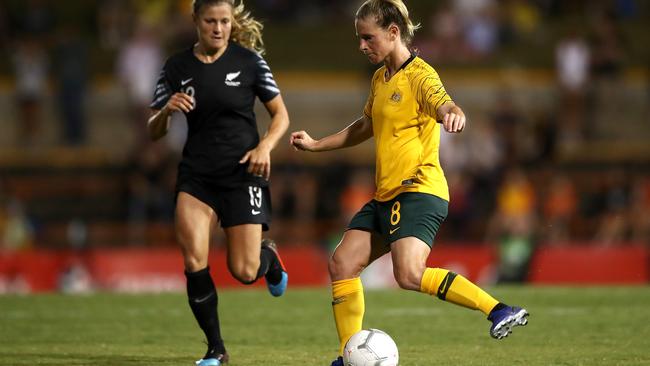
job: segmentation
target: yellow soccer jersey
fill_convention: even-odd
[[[387,201],[404,192],[419,192],[432,194],[449,201],[448,185],[439,162],[439,151],[441,124],[436,122],[436,112],[439,106],[452,100],[446,92],[436,71],[421,58],[415,56],[388,81],[385,80],[386,66],[380,67],[373,76],[370,94],[363,113],[372,120],[373,133],[375,140],[376,162],[376,190],[375,199],[379,201]]]

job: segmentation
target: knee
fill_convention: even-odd
[[[424,272],[424,268],[420,269],[415,267],[410,267],[408,268],[394,268],[394,276],[397,283],[402,289],[416,291],[420,291],[421,285],[422,276]]]
[[[190,250],[184,247],[182,251],[183,251],[184,266],[186,271],[192,273],[203,269],[208,266],[208,262],[207,257],[196,251]]]
[[[186,271],[190,273],[196,272],[203,269],[207,267],[207,261],[204,261],[199,258],[193,256],[187,257],[189,256],[185,256],[184,261],[184,266]]]
[[[257,279],[257,273],[259,269],[259,263],[256,264],[252,262],[246,262],[233,265],[231,265],[230,271],[232,275],[235,279],[243,284],[248,285],[254,283]]]
[[[328,270],[332,281],[347,279],[358,277],[363,269],[362,265],[354,263],[348,260],[343,260],[335,255],[330,258],[328,265]]]
[[[192,238],[188,237],[181,237],[179,234],[178,238],[178,242],[180,245],[183,257],[185,270],[188,272],[195,272],[202,269],[207,267],[208,263],[208,259],[207,250],[201,250],[201,246],[195,243]]]

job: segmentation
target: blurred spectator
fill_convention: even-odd
[[[573,182],[566,176],[558,172],[553,172],[553,177],[546,193],[543,205],[544,218],[545,222],[543,227],[545,234],[545,238],[547,242],[562,242],[570,239],[570,226],[571,220],[577,212],[578,199]]]
[[[521,161],[521,141],[519,140],[520,130],[524,125],[524,117],[519,109],[515,105],[513,92],[503,90],[499,93],[497,97],[495,110],[491,114],[491,118],[493,126],[492,131],[488,130],[486,133],[496,136],[496,131],[498,131],[498,140],[502,145],[502,155],[505,160],[504,165],[511,165],[516,164]],[[494,140],[496,137],[492,137]]]
[[[193,5],[193,0],[175,0],[175,4],[172,8],[167,20],[162,29],[165,39],[168,40],[167,49],[180,49],[194,43],[197,37],[195,27],[192,21]]]
[[[42,106],[46,93],[46,87],[49,62],[46,52],[41,44],[31,37],[25,37],[17,42],[16,49],[13,54],[13,62],[16,85],[15,89],[19,120],[18,119],[20,135],[18,140],[23,144],[28,145],[34,144],[39,131],[42,117]]]
[[[157,31],[165,25],[169,12],[173,5],[173,0],[160,0],[156,1],[144,0],[131,0],[135,11],[138,16],[138,21],[148,25]]]
[[[486,9],[492,8],[496,5],[494,0],[452,0],[453,7],[455,12],[461,16],[465,17],[472,17],[477,16],[484,13]]]
[[[318,181],[319,183],[317,197],[319,197],[317,204],[317,218],[324,219],[341,218],[341,208],[337,199],[348,183],[351,172],[354,168],[344,161],[334,161],[318,169]]]
[[[470,140],[473,133],[477,131],[480,127],[473,128],[472,130],[460,135],[456,134],[441,133],[440,136],[441,142],[440,157],[441,165],[446,173],[452,173],[466,170],[471,167],[470,160],[474,157],[473,150],[468,147],[472,145],[467,141]],[[480,123],[476,123],[477,127]]]
[[[582,140],[583,134],[583,128],[585,128],[585,95],[589,81],[590,53],[587,43],[575,30],[571,30],[567,36],[559,41],[555,49],[555,68],[560,88],[560,115],[561,119],[560,139],[567,143],[573,143]]]
[[[530,40],[539,28],[541,19],[539,10],[530,0],[507,0],[501,6],[505,8],[507,18],[507,22],[513,31],[515,39],[520,40]]]
[[[560,88],[563,94],[570,98],[574,98],[584,96],[589,79],[590,67],[590,59],[591,57],[588,45],[584,39],[578,35],[575,29],[569,32],[565,37],[558,42],[555,51],[555,59],[556,71]]]
[[[465,41],[469,48],[472,56],[482,58],[490,55],[499,47],[499,26],[496,6],[488,6],[480,9],[478,13],[467,16],[464,20],[464,28]]]
[[[4,203],[0,199],[0,248],[7,250],[15,250],[24,249],[32,246],[34,237],[34,229],[30,222],[20,201],[13,197],[8,197]]]
[[[630,218],[632,229],[631,237],[632,241],[645,244],[650,246],[650,177],[646,176],[642,176],[637,178],[634,182],[631,193]]]
[[[374,182],[374,177],[371,171],[363,170],[359,169],[354,171],[351,175],[349,184],[345,187],[340,196],[339,200],[343,218],[347,225],[354,215],[368,202],[373,199],[376,190]]]
[[[556,111],[547,111],[545,110],[538,113],[535,118],[535,122],[533,127],[534,145],[535,150],[530,161],[533,164],[553,164],[556,159],[556,155],[558,135],[558,117]]]
[[[507,172],[503,181],[498,190],[497,197],[497,206],[496,211],[498,228],[507,231],[513,231],[509,228],[517,226],[517,228],[524,227],[528,228],[528,232],[532,233],[535,218],[536,198],[535,190],[524,171],[515,168]],[[527,225],[515,225],[519,221],[526,221]]]
[[[448,211],[448,216],[445,221],[445,232],[450,232],[451,239],[456,240],[468,240],[472,235],[471,229],[472,229],[470,221],[473,213],[473,203],[471,197],[472,181],[470,177],[460,171],[455,171],[450,173],[446,173],[450,194],[450,199]]]
[[[625,56],[623,35],[619,25],[616,20],[615,15],[610,12],[604,11],[594,21],[593,32],[591,39],[591,46],[593,55],[592,64],[592,70],[594,77],[597,81],[605,81],[618,78],[623,70],[623,64]]]
[[[271,227],[270,236],[280,242],[301,243],[310,242],[319,237],[320,222],[315,219],[316,211],[318,182],[314,173],[308,170],[302,165],[292,162],[288,164],[275,165],[271,179],[274,188],[271,192],[271,201],[273,205],[274,218],[287,220]]]
[[[60,110],[62,124],[63,138],[66,145],[74,146],[83,144],[86,138],[85,93],[89,72],[88,67],[88,53],[87,46],[80,34],[80,30],[74,26],[66,25],[60,30],[54,54],[54,69],[58,71],[55,73],[58,98],[58,106]]]
[[[97,8],[97,28],[100,45],[105,49],[116,50],[127,40],[128,36],[132,29],[131,25],[133,21],[134,12],[131,7],[131,2],[126,0],[101,0]]]
[[[590,41],[593,56],[591,68],[594,85],[591,91],[588,110],[592,113],[587,117],[590,121],[590,128],[586,130],[591,138],[596,138],[610,135],[608,126],[611,126],[611,121],[626,118],[627,107],[625,105],[628,99],[621,84],[626,54],[622,30],[613,12],[606,10],[600,12],[593,22],[593,31]]]
[[[618,17],[624,20],[632,19],[638,16],[638,5],[636,0],[615,0],[615,5],[616,13]]]
[[[537,219],[536,214],[536,194],[534,188],[523,171],[516,169],[512,169],[506,175],[497,195],[497,207],[488,229],[488,241],[498,242],[499,248],[499,282],[520,282],[525,280],[529,262],[533,252]]]
[[[129,242],[136,244],[143,244],[146,239],[145,226],[147,222],[172,222],[174,217],[175,177],[177,160],[165,144],[148,143],[135,149],[129,169],[128,184],[128,206]]]
[[[131,38],[125,43],[118,56],[117,65],[117,76],[125,88],[126,95],[136,139],[136,145],[149,141],[146,129],[146,122],[150,113],[149,104],[153,95],[152,86],[156,84],[157,78],[162,66],[162,52],[156,36],[152,33],[153,29],[149,24],[139,23],[136,28]]]
[[[420,51],[420,55],[425,59],[431,60],[435,63],[445,61],[461,61],[465,59],[468,52],[462,33],[462,25],[459,17],[447,3],[443,3],[437,12],[432,13],[429,23],[428,34],[425,39],[416,39],[416,48]]]
[[[4,3],[0,3],[0,50],[5,51],[8,46],[9,36],[9,32],[10,28],[9,25],[9,21]]]
[[[56,22],[54,18],[53,4],[46,0],[26,0],[22,8],[18,21],[19,30],[24,34],[35,38],[47,43],[54,27]]]
[[[605,203],[604,210],[600,216],[598,227],[595,237],[595,241],[602,244],[607,245],[623,242],[626,238],[626,234],[629,227],[627,206],[630,202],[630,192],[626,177],[624,172],[620,170],[615,170],[607,173],[604,183],[604,193]]]
[[[313,220],[316,213],[316,203],[317,199],[316,194],[318,183],[313,173],[297,162],[293,161],[274,167],[272,179],[275,188],[271,191],[274,213],[283,218],[303,220]]]
[[[496,193],[498,182],[502,174],[506,157],[507,157],[503,139],[503,135],[508,133],[506,129],[510,129],[513,127],[509,126],[498,132],[496,125],[490,121],[483,121],[476,119],[472,127],[473,134],[468,136],[467,149],[469,153],[468,167],[467,168],[471,175],[473,182],[470,186],[471,190],[472,211],[472,215],[478,218],[484,218],[490,215],[494,208],[494,198]]]
[[[298,3],[293,3],[288,0],[254,0],[255,7],[259,9],[261,13],[266,14],[272,18],[276,21],[283,22],[292,19],[294,19],[296,10],[297,10]]]

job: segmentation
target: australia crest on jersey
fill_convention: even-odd
[[[394,92],[390,98],[391,101],[395,103],[399,103],[400,102],[402,97],[400,92],[398,90]]]

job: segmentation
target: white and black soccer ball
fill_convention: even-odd
[[[373,329],[363,330],[356,333],[349,339],[344,348],[343,359],[345,366],[397,366],[399,359],[398,350],[396,345],[392,338],[386,333],[380,330]]]

